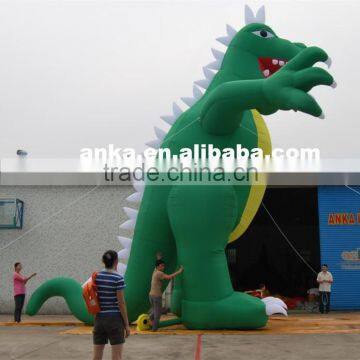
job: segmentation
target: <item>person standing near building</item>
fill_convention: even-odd
[[[124,339],[130,335],[130,330],[129,323],[124,295],[125,284],[124,279],[116,270],[118,265],[118,255],[116,251],[112,250],[108,250],[103,255],[102,260],[105,266],[105,269],[97,273],[95,281],[98,300],[100,308],[100,312],[96,314],[94,323],[93,334],[94,353],[93,360],[102,360],[105,344],[110,342],[112,354],[112,359],[120,360],[122,357]]]
[[[159,321],[161,316],[163,285],[163,281],[171,280],[177,276],[182,273],[184,267],[180,266],[179,270],[169,275],[164,273],[165,269],[165,262],[161,259],[157,258],[155,265],[155,269],[152,275],[151,288],[149,295],[149,298],[151,306],[150,314],[150,318],[152,322],[152,330],[157,331],[159,325]]]
[[[15,322],[20,323],[21,321],[21,317],[22,311],[24,304],[26,292],[26,283],[37,274],[33,272],[32,276],[26,277],[21,274],[22,266],[23,265],[19,262],[14,263],[13,285],[14,299],[15,303],[14,320]]]
[[[322,266],[322,271],[318,274],[317,279],[318,284],[319,282],[319,292],[320,300],[319,309],[321,313],[328,313],[330,310],[330,304],[331,286],[333,282],[333,278],[332,274],[328,271],[328,267],[325,263]]]

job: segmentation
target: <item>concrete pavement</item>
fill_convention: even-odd
[[[257,360],[302,360],[306,359],[317,360],[360,360],[358,345],[360,340],[360,334],[323,334],[299,335],[295,334],[287,335],[216,335],[202,335],[202,360],[232,360],[236,359]],[[0,327],[0,359],[21,359],[44,360],[56,359],[67,360],[90,359],[92,350],[91,335],[79,335],[59,334],[67,328],[54,326],[50,327]],[[197,335],[133,335],[127,340],[124,353],[124,360],[178,360],[194,360],[197,341]],[[110,359],[110,350],[107,346],[104,359]]]
[[[283,321],[274,319],[270,322],[269,329],[262,332],[211,333],[207,332],[201,335],[201,360],[233,360],[237,359],[254,360],[360,360],[360,355],[358,345],[360,341],[359,324],[359,313],[340,313],[322,317],[317,314],[309,315],[307,314],[291,317]],[[92,349],[91,329],[83,326],[71,316],[39,316],[32,318],[24,317],[24,324],[19,326],[12,326],[10,315],[0,315],[0,359],[68,360],[91,359]],[[182,332],[171,331],[155,334],[142,334],[133,335],[127,340],[123,359],[128,360],[156,359],[167,360],[194,360],[200,333],[182,330]],[[294,323],[291,333],[278,332],[285,331],[287,326]],[[108,346],[103,359],[110,359],[110,350]],[[326,332],[321,335],[318,331]],[[299,333],[302,327],[304,332]],[[52,324],[46,326],[40,324]]]

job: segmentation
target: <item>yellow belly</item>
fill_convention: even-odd
[[[264,195],[266,188],[266,180],[264,175],[258,173],[258,178],[263,185],[251,185],[251,187],[245,208],[238,224],[230,235],[229,242],[237,240],[246,230],[249,226],[256,214],[258,210]],[[257,130],[258,138],[258,142],[257,147],[263,150],[264,155],[270,155],[272,150],[270,135],[268,129],[264,120],[258,111],[254,110],[251,110],[253,117]]]

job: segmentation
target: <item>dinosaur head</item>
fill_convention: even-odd
[[[255,79],[266,78],[272,75],[283,66],[303,49],[305,45],[298,43],[293,43],[290,41],[279,37],[271,27],[265,25],[265,12],[264,7],[260,8],[255,17],[250,8],[246,6],[245,11],[246,26],[238,32],[229,26],[227,28],[228,36],[217,39],[222,43],[228,47],[222,62],[221,69],[227,73],[235,75],[236,78],[245,79]]]

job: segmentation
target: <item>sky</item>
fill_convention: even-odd
[[[51,1],[47,0],[27,1],[0,1],[0,158],[15,157],[16,149],[26,149],[30,158],[78,158],[83,147],[102,147],[112,144],[120,148],[131,147],[140,152],[145,149],[145,142],[154,138],[154,125],[167,130],[168,126],[160,119],[160,115],[170,114],[173,100],[184,109],[188,108],[179,99],[184,96],[191,96],[193,81],[203,78],[202,67],[212,61],[211,48],[224,49],[215,39],[225,34],[225,27],[227,23],[238,29],[244,26],[244,1],[173,1]],[[360,56],[358,19],[360,15],[360,1],[288,1],[246,1],[254,10],[265,4],[267,22],[280,37],[324,48],[332,59],[331,73],[338,84],[338,88],[319,87],[311,91],[322,107],[326,118],[322,120],[299,112],[279,112],[265,118],[272,137],[273,147],[318,147],[323,158],[358,158],[360,150],[359,139],[360,122],[358,113],[360,76],[357,62]]]

